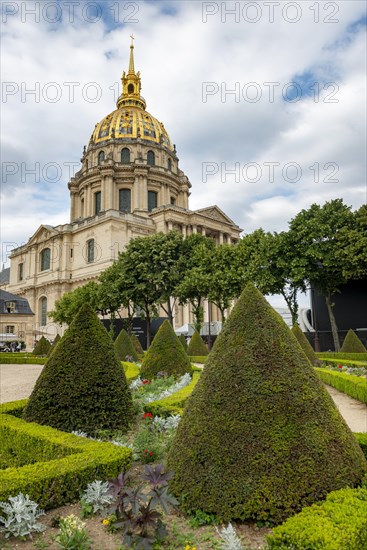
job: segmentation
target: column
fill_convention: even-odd
[[[219,244],[223,244],[223,233],[221,232],[219,232]]]
[[[173,229],[173,223],[172,221],[168,221],[168,231],[172,231]]]
[[[182,225],[182,234],[185,239],[187,235],[187,229],[186,225]]]
[[[102,195],[102,198],[104,206],[104,210],[109,210],[114,208],[113,201],[113,179],[112,175],[109,175],[105,177],[104,183],[104,187]]]
[[[227,235],[227,244],[231,244],[232,240],[231,242],[231,236],[229,235]]]
[[[192,234],[197,234],[197,227],[196,225],[192,225]]]
[[[206,228],[204,227],[202,227],[202,235],[205,236],[206,236]]]
[[[137,175],[135,175],[135,179],[133,189],[133,210],[139,210],[140,208],[139,203],[140,205],[140,195],[139,176]]]

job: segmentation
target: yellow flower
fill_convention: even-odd
[[[103,519],[102,523],[104,524],[102,525],[108,526],[110,524],[110,520],[106,519]]]

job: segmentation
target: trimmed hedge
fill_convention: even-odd
[[[367,433],[354,433],[354,435],[356,438],[367,460]]]
[[[171,376],[178,378],[186,373],[191,373],[191,366],[189,358],[182,346],[178,338],[174,332],[172,326],[168,320],[165,320],[160,327],[143,359],[141,367],[141,376],[150,379],[155,377],[158,372],[164,372]]]
[[[61,336],[58,334],[57,334],[47,354],[47,357],[49,357],[55,348],[58,343],[61,339]]]
[[[367,404],[367,380],[363,377],[356,376],[344,373],[321,368],[315,368],[316,372],[324,383],[333,387],[338,390],[363,403]]]
[[[190,396],[198,381],[200,376],[200,372],[194,372],[192,381],[184,388],[180,390],[174,394],[158,401],[148,403],[144,405],[144,411],[149,412],[155,415],[166,417],[175,414],[182,414],[184,405],[185,405],[186,401]]]
[[[179,341],[180,341],[185,351],[187,352],[188,347],[186,339],[184,335],[182,333],[179,337]]]
[[[205,364],[207,360],[208,356],[190,356],[190,361],[193,363],[198,363]]]
[[[49,341],[43,336],[41,338],[36,345],[32,353],[36,356],[47,356],[48,353],[51,347],[51,345]]]
[[[292,327],[291,331],[298,341],[302,349],[309,360],[312,366],[313,366],[319,362],[315,354],[314,350],[304,334],[301,330],[297,323]]]
[[[353,330],[350,328],[344,340],[340,351],[343,353],[367,353],[366,349],[362,342]]]
[[[140,374],[140,369],[135,363],[123,362],[122,361],[122,366],[123,366],[127,382],[129,383],[136,379]]]
[[[267,537],[270,550],[280,549],[315,550],[354,550],[367,548],[367,489],[360,488],[354,489],[348,488],[332,492],[328,494],[325,501],[305,508],[297,515],[290,518],[283,524],[275,528],[272,534]]]
[[[102,429],[127,429],[133,416],[132,396],[127,383],[123,367],[116,357],[111,338],[95,313],[88,304],[84,304],[77,313],[69,327],[45,365],[36,383],[24,412],[25,420],[54,427],[66,431],[81,430],[91,435]]]
[[[117,358],[121,361],[126,361],[126,358],[129,357],[134,361],[138,362],[138,355],[132,342],[127,332],[123,329],[122,329],[114,342],[114,346]]]
[[[9,496],[14,496],[22,492],[38,503],[41,508],[54,508],[78,499],[81,491],[85,490],[87,484],[96,479],[106,479],[117,476],[122,470],[131,467],[132,453],[131,449],[116,446],[110,443],[98,442],[56,430],[52,428],[33,423],[29,423],[15,416],[19,416],[28,400],[23,400],[17,402],[7,403],[0,408],[2,437],[3,442],[11,443],[13,455],[19,458],[19,463],[25,462],[28,455],[28,463],[20,467],[11,467],[0,471],[0,501],[6,501]]]
[[[198,509],[213,514],[224,521],[253,519],[278,523],[318,500],[322,499],[331,491],[359,484],[367,471],[367,463],[359,445],[288,327],[253,285],[248,285],[237,302],[216,341],[197,384],[186,405],[168,454],[167,467],[176,471],[170,483],[171,492],[180,499],[181,509],[186,512]]]
[[[0,364],[38,364],[42,365],[46,363],[47,359],[46,357],[27,356],[19,357],[19,354],[13,354],[8,354],[12,356],[10,357],[3,357],[1,353],[0,356]]]
[[[132,333],[130,337],[131,341],[136,352],[138,356],[143,355],[144,353],[144,351],[141,345],[140,341],[138,337],[135,333]]]
[[[207,356],[209,352],[208,351],[207,347],[202,339],[200,335],[196,330],[190,340],[187,350],[187,354],[190,356]]]
[[[329,359],[348,360],[363,361],[361,362],[367,361],[367,353],[351,353],[331,352],[317,352],[316,355],[319,359]]]

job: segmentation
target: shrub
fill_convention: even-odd
[[[138,356],[144,354],[144,351],[141,345],[140,341],[138,337],[135,333],[132,333],[130,338],[134,348]]]
[[[367,458],[367,433],[354,433],[354,435],[356,438],[366,458]]]
[[[367,548],[367,490],[362,488],[354,489],[347,488],[329,493],[325,501],[303,509],[301,513],[288,519],[285,523],[275,528],[271,535],[267,537],[270,550],[279,549],[315,550],[321,549],[334,550],[353,550]]]
[[[48,353],[51,347],[51,345],[49,341],[43,336],[41,338],[36,345],[32,353],[37,356],[47,356]]]
[[[129,385],[133,380],[137,379],[140,373],[140,369],[139,368],[135,363],[123,362],[122,361],[122,365],[124,369],[127,382],[128,382]]]
[[[344,366],[357,368],[361,368],[363,367],[367,368],[367,361],[346,360],[344,359],[324,358],[320,358],[320,362],[321,360],[325,365],[334,366],[341,364]]]
[[[49,357],[55,348],[57,344],[60,340],[61,338],[59,334],[57,334],[47,354],[48,358]]]
[[[322,368],[317,368],[316,371],[318,375],[324,383],[331,386],[355,399],[367,404],[367,381],[365,377],[361,377],[348,374],[342,372],[338,372]]]
[[[365,347],[359,338],[351,328],[349,330],[343,342],[341,349],[341,353],[366,353],[367,351]]]
[[[191,373],[191,366],[190,361],[171,325],[168,320],[165,320],[159,329],[151,345],[145,355],[142,362],[141,371],[142,376],[149,379],[156,376],[160,372],[164,372],[171,376],[179,377],[186,373]]]
[[[367,353],[351,353],[329,352],[319,352],[315,355],[320,359],[329,359],[348,360],[360,362],[367,362]]]
[[[20,357],[18,353],[12,353],[8,355],[4,354],[0,354],[0,364],[40,364],[42,365],[46,363],[47,357],[37,357],[32,355],[26,356],[22,356]]]
[[[20,414],[26,404],[26,400],[1,405],[1,432],[5,438],[12,441],[12,454],[17,457],[20,453],[28,454],[29,462],[21,467],[11,467],[0,471],[0,500],[6,500],[9,496],[20,493],[26,494],[43,508],[54,508],[78,499],[81,491],[85,489],[86,485],[97,478],[102,480],[116,475],[123,468],[129,468],[131,464],[132,453],[131,449],[114,445],[110,443],[98,442],[56,430],[52,428],[28,422],[14,416]]]
[[[182,333],[179,337],[179,341],[180,341],[185,351],[187,352],[188,347],[186,339],[184,335]]]
[[[187,350],[187,354],[190,356],[207,356],[208,354],[208,350],[205,344],[200,335],[197,331],[195,331],[189,343]]]
[[[318,363],[318,360],[313,349],[311,345],[304,334],[301,330],[298,324],[294,324],[291,330],[293,334],[296,338],[302,349],[309,360],[311,364],[313,366]]]
[[[130,361],[132,360],[136,362],[138,361],[138,357],[137,353],[129,336],[126,331],[122,329],[116,339],[114,344],[117,357],[120,361]]]
[[[99,514],[105,511],[113,501],[113,498],[110,492],[110,489],[108,481],[103,482],[100,480],[96,480],[90,483],[89,483],[85,491],[82,496],[81,500],[82,508],[85,514],[86,508],[92,514]]]
[[[132,399],[122,364],[117,360],[110,337],[95,313],[87,303],[81,308],[63,337],[48,360],[36,383],[23,415],[26,420],[48,425],[69,432],[78,430],[93,434],[96,430],[109,429],[126,429],[132,417]]]
[[[175,476],[171,483],[172,492],[182,499],[182,507],[187,511],[199,509],[217,515],[219,520],[246,519],[267,520],[278,522],[320,499],[332,490],[359,483],[367,469],[367,463],[359,446],[304,354],[299,353],[299,346],[286,325],[253,285],[247,285],[216,341],[198,382],[185,408],[168,456],[168,467],[175,467]]]
[[[32,532],[42,532],[46,527],[42,524],[37,522],[38,517],[45,515],[43,511],[38,509],[38,505],[34,502],[30,500],[28,495],[25,496],[21,493],[15,497],[9,496],[9,503],[5,502],[0,502],[0,508],[2,508],[6,515],[6,517],[0,516],[0,522],[4,527],[0,527],[0,531],[5,532],[5,537],[8,538],[9,536],[20,537],[30,536],[32,539]]]

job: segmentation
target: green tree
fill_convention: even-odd
[[[103,312],[99,305],[99,286],[97,282],[91,281],[84,285],[64,294],[55,304],[55,309],[51,312],[49,312],[49,316],[56,322],[62,324],[64,323],[70,325],[75,316],[83,304],[88,303],[95,312]]]
[[[174,332],[172,326],[168,320],[165,320],[160,327],[151,345],[145,354],[142,362],[141,371],[141,375],[148,378],[155,377],[158,372],[163,372],[176,377],[182,376],[186,373],[191,373],[191,366],[189,358],[182,346],[178,338]]]
[[[308,210],[303,210],[289,223],[289,237],[293,247],[294,255],[292,262],[292,271],[297,281],[307,281],[313,286],[324,296],[329,315],[335,350],[340,351],[338,331],[333,309],[333,295],[339,292],[340,287],[347,282],[349,277],[339,260],[340,254],[340,247],[346,248],[345,234],[355,227],[355,217],[348,206],[344,204],[342,199],[336,199],[325,203],[322,207],[314,203]]]
[[[279,522],[304,507],[325,497],[328,492],[347,486],[354,486],[362,480],[367,469],[366,460],[357,442],[288,327],[253,285],[247,285],[216,341],[193,393],[187,401],[168,456],[168,468],[174,468],[175,475],[169,484],[174,495],[181,498],[181,508],[186,511],[198,509],[213,514],[223,521],[253,519]]]
[[[84,304],[77,314],[42,370],[27,404],[24,415],[26,420],[48,425],[67,432],[78,430],[93,434],[98,430],[107,429],[127,429],[133,415],[131,392],[128,387],[123,367],[116,357],[112,341],[96,314],[88,304]]]

